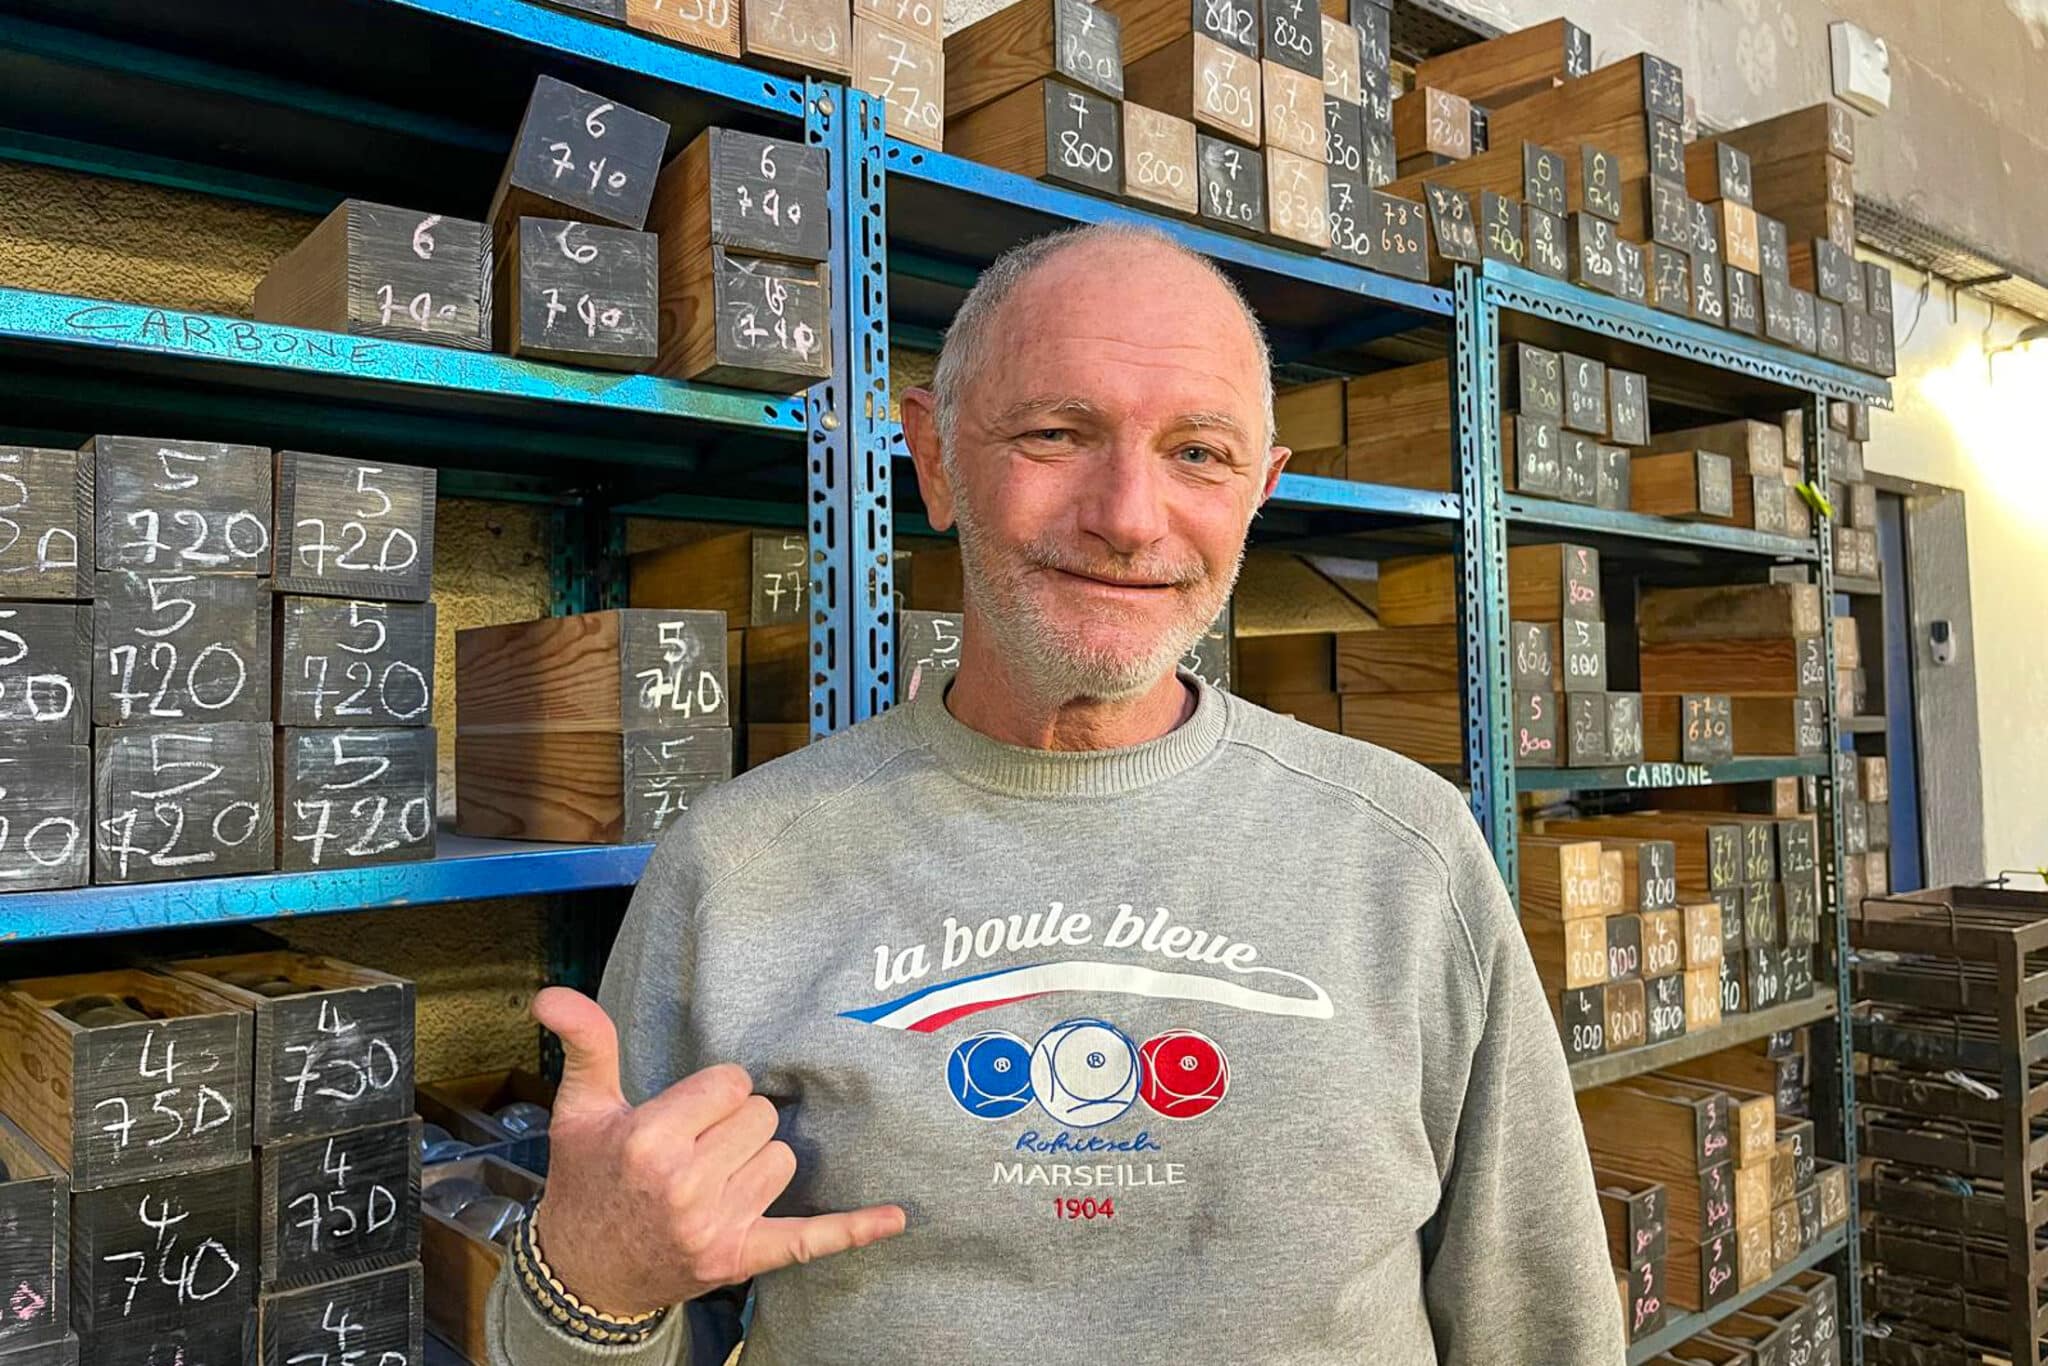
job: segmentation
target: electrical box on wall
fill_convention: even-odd
[[[1878,115],[1890,108],[1891,83],[1888,48],[1884,40],[1848,21],[1836,21],[1829,26],[1833,87],[1836,98],[1865,114]]]

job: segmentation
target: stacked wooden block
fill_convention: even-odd
[[[415,1126],[412,1116],[413,994],[411,983],[327,959],[272,953],[12,982],[0,988],[0,1095],[13,1125],[0,1124],[10,1179],[0,1180],[11,1270],[18,1250],[28,1274],[12,1292],[0,1349],[58,1342],[68,1323],[78,1338],[66,1361],[250,1361],[269,1366],[356,1351],[418,1360],[422,1345]]]
[[[272,270],[254,293],[258,319],[382,338],[500,351],[513,356],[792,393],[830,373],[828,257],[831,215],[824,150],[732,130],[708,128],[664,166],[670,131],[666,122],[550,76],[536,84],[484,223],[347,200]],[[804,0],[766,0],[793,13]]]
[[[1637,482],[1630,451],[1647,445],[1650,439],[1647,377],[1582,356],[1517,343],[1512,349],[1513,367],[1503,384],[1502,470],[1505,488],[1524,494],[1613,509],[1631,508]],[[1645,469],[1646,483],[1655,484],[1654,470]]]
[[[1642,590],[1638,600],[1639,669],[1646,720],[1646,749],[1651,759],[1706,763],[1742,756],[1814,756],[1825,752],[1827,679],[1820,598],[1817,587],[1801,582]]]
[[[1746,1366],[1752,1363],[1800,1362],[1808,1366],[1839,1366],[1842,1361],[1840,1303],[1835,1278],[1827,1272],[1808,1271],[1789,1278],[1780,1288],[1747,1304],[1742,1312],[1718,1322],[1713,1329],[1686,1339],[1664,1354],[1649,1359],[1649,1366]]]
[[[731,776],[733,750],[726,613],[716,610],[664,610],[636,607],[459,631],[456,637],[456,828],[465,835],[583,843],[651,842],[711,786]]]
[[[1864,460],[1864,448],[1871,435],[1870,411],[1866,404],[1835,401],[1829,405],[1829,422],[1824,434],[1829,462],[1828,498],[1834,514],[1832,526],[1836,575],[1875,581],[1880,575],[1876,487],[1868,481]]]
[[[1637,469],[1643,485],[1636,509],[1681,518],[1749,528],[1772,535],[1804,537],[1811,533],[1809,510],[1799,492],[1803,454],[1792,442],[1800,438],[1784,421],[1737,419],[1706,426],[1656,432],[1647,441],[1648,453],[1638,457]]]
[[[1889,763],[1887,756],[1840,753],[1834,757],[1835,798],[1841,809],[1843,828],[1843,876],[1840,899],[1841,906],[1854,908],[1866,897],[1879,897],[1891,894],[1889,867],[1890,834]],[[1802,783],[1801,797],[1809,811],[1817,806],[1814,780],[1808,779]]]

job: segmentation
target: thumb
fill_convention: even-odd
[[[535,997],[530,1011],[538,1023],[558,1036],[564,1051],[564,1066],[555,1101],[556,1111],[581,1107],[623,1108],[625,1104],[620,1081],[618,1038],[615,1027],[603,1008],[594,1000],[566,987],[547,987]]]

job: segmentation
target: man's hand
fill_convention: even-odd
[[[636,1108],[626,1102],[621,1091],[617,1033],[598,1003],[559,986],[538,993],[531,1013],[561,1039],[566,1059],[550,1125],[550,1173],[535,1218],[538,1244],[557,1278],[583,1303],[604,1313],[631,1315],[678,1303],[765,1272],[856,1248],[903,1231],[906,1216],[894,1205],[803,1218],[766,1218],[763,1212],[785,1189],[797,1171],[794,1153],[775,1135],[778,1112],[768,1099],[751,1093],[751,1080],[743,1068],[725,1063],[695,1072]]]

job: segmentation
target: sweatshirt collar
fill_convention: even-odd
[[[1010,745],[993,739],[955,719],[943,702],[949,686],[924,688],[908,707],[922,739],[944,767],[968,782],[1002,794],[1025,798],[1102,797],[1132,792],[1170,778],[1198,764],[1219,746],[1225,730],[1225,705],[1221,693],[1197,676],[1183,670],[1176,675],[1198,695],[1194,712],[1166,735],[1132,746],[1104,750],[1055,751]]]

